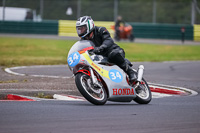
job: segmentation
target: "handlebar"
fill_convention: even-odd
[[[92,55],[96,54],[92,51],[95,49],[91,49],[87,51],[89,52],[88,53]]]

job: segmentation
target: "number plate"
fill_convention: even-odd
[[[68,61],[68,65],[71,67],[73,67],[77,65],[79,63],[80,59],[80,54],[77,52],[73,52],[75,53],[70,54],[67,61]]]
[[[123,80],[123,76],[120,71],[116,70],[117,69],[113,69],[109,71],[109,76],[112,81],[119,83]]]

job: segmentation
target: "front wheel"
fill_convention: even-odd
[[[75,82],[77,87],[80,92],[87,100],[93,104],[98,105],[104,105],[106,103],[107,99],[107,94],[104,87],[103,88],[103,84],[101,87],[95,88],[93,84],[92,83],[90,76],[87,75],[83,73],[78,73],[75,77]]]
[[[139,85],[135,90],[136,90],[136,99],[135,97],[134,101],[140,104],[147,104],[151,101],[152,97],[151,91],[147,83],[143,78]]]

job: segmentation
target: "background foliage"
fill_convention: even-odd
[[[156,18],[156,22],[159,23],[186,24],[190,24],[191,18],[191,4],[192,0],[156,0],[156,11],[157,9]],[[118,14],[123,16],[124,20],[128,22],[138,22],[151,23],[153,15],[153,0],[119,0],[118,7]],[[77,16],[78,0],[44,0],[43,7],[43,19],[54,20],[76,20]],[[80,0],[81,10],[80,15],[88,15],[92,16],[94,20],[99,21],[114,21],[114,0]],[[11,7],[20,7],[35,9],[38,15],[40,12],[40,0],[6,0],[6,6]],[[72,8],[73,14],[71,15],[66,15],[66,11],[70,6]],[[196,13],[196,23],[200,23],[200,14]],[[197,0],[198,4],[198,7],[200,7],[200,1]],[[0,7],[1,5],[3,0],[0,0]]]

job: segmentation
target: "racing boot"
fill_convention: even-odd
[[[121,66],[120,64],[120,68],[124,70],[125,73],[126,71],[126,73],[129,77],[129,81],[132,82],[138,81],[137,80],[136,72],[134,72],[130,66],[131,65],[127,65],[129,64],[125,61]]]
[[[135,72],[132,70],[130,66],[128,66],[128,70],[125,72],[127,73],[129,77],[129,81],[132,82],[136,82],[137,81],[137,77]]]

